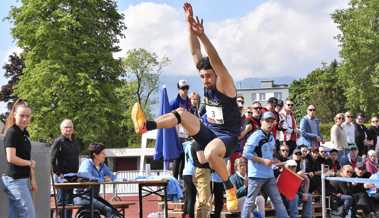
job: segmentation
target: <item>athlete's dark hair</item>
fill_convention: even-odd
[[[202,57],[199,62],[198,62],[196,66],[199,71],[202,70],[206,70],[213,69],[211,65],[208,57]]]

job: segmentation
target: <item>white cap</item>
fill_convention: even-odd
[[[186,86],[189,87],[189,85],[187,81],[185,80],[179,80],[178,85],[177,83],[178,88],[181,88]]]
[[[285,162],[285,166],[289,167],[292,166],[297,166],[297,162],[295,160],[289,159],[291,160],[288,160]]]

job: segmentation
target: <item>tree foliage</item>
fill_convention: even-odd
[[[290,87],[291,98],[293,99],[295,106],[295,111],[298,119],[306,114],[306,110],[309,104],[314,104],[317,109],[317,115],[323,122],[330,122],[337,113],[341,112],[345,112],[346,108],[345,106],[346,98],[344,95],[344,85],[340,82],[337,74],[338,66],[337,61],[334,61],[328,65],[324,64],[321,68],[318,68],[310,73],[306,78],[293,81]]]
[[[379,0],[351,0],[350,4],[348,8],[335,11],[332,16],[341,32],[337,37],[341,47],[340,54],[342,58],[342,64],[339,70],[339,76],[342,82],[346,87],[347,106],[355,112],[359,111],[371,114],[378,112],[379,98],[378,92],[379,86]]]
[[[117,98],[116,89],[122,85],[119,79],[122,72],[121,61],[113,58],[113,53],[119,51],[117,44],[125,27],[123,23],[123,15],[117,11],[115,0],[78,0],[74,1],[68,0],[53,1],[37,0],[23,0],[21,6],[12,8],[9,18],[13,23],[12,34],[17,41],[17,45],[24,50],[25,66],[23,73],[16,87],[15,94],[29,102],[33,109],[33,121],[30,128],[33,139],[38,140],[48,141],[60,134],[58,127],[62,119],[71,118],[75,124],[76,134],[83,139],[85,143],[92,141],[100,141],[115,145],[120,143],[127,144],[122,140],[125,133],[118,122],[123,110]]]
[[[140,48],[128,51],[126,56],[123,60],[123,64],[125,72],[123,74],[123,78],[128,81],[136,81],[132,85],[134,86],[133,90],[137,98],[136,100],[142,104],[143,108],[147,109],[152,102],[151,99],[152,95],[156,92],[159,86],[159,78],[163,67],[169,63],[169,59],[165,57],[160,58],[154,53],[150,53],[144,49]]]
[[[5,69],[4,77],[8,79],[8,83],[2,86],[1,85],[0,97],[0,101],[2,101],[7,104],[8,109],[10,109],[13,104],[18,98],[15,94],[14,91],[16,85],[19,80],[20,77],[25,66],[24,61],[22,55],[18,55],[14,53],[8,56],[8,63],[6,63],[3,67],[4,71]],[[8,114],[8,112],[5,113],[0,115],[0,119],[5,123],[5,119]]]

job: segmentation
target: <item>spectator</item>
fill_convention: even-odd
[[[182,108],[190,112],[192,111],[192,106],[190,98],[188,96],[189,85],[187,81],[185,80],[179,80],[177,84],[178,92],[177,96],[174,100],[170,102],[170,110],[172,111],[179,108]],[[177,179],[183,178],[182,177],[182,173],[184,166],[184,153],[182,150],[178,158],[174,160],[173,171],[173,176]],[[179,137],[179,141],[181,144],[189,140],[189,136],[187,132],[180,123],[176,126],[178,137]]]
[[[194,211],[197,191],[195,186],[193,182],[193,178],[195,170],[195,168],[191,150],[192,143],[197,143],[194,141],[191,141],[183,143],[184,148],[185,160],[185,165],[183,171],[183,176],[185,195],[184,203],[183,218],[194,218]]]
[[[345,133],[347,141],[347,143],[350,147],[350,145],[355,145],[355,126],[353,122],[353,116],[351,112],[349,111],[344,114],[345,120],[345,121],[342,125],[342,127]]]
[[[192,92],[191,96],[190,97],[192,109],[191,107],[191,113],[192,113],[197,116],[200,117],[200,105],[201,99],[200,95],[196,92]]]
[[[366,188],[369,196],[370,205],[371,204],[373,208],[376,208],[379,204],[379,196],[378,187],[374,184],[364,184],[364,188]],[[373,174],[368,178],[374,180],[379,180],[379,172],[378,172],[374,174]],[[378,216],[373,216],[376,217]]]
[[[271,112],[266,112],[262,115],[261,122],[261,129],[252,134],[248,139],[244,148],[243,155],[248,161],[248,178],[249,176],[248,193],[241,215],[242,218],[249,218],[254,209],[256,197],[262,189],[268,194],[275,207],[277,217],[288,217],[288,215],[278,191],[272,165],[274,161],[273,156],[275,148],[275,140],[272,134],[272,129],[275,122],[275,115]]]
[[[378,172],[377,162],[376,155],[375,151],[373,150],[369,150],[367,154],[367,157],[365,161],[365,165],[368,173],[374,174]]]
[[[365,125],[364,124],[365,118],[363,114],[359,113],[358,113],[356,117],[355,128],[355,141],[359,151],[359,155],[362,155],[360,156],[367,154],[368,149],[369,150],[367,146],[367,129]]]
[[[222,180],[219,175],[215,172],[213,172],[211,176],[213,187],[212,191],[213,195],[214,210],[213,215],[212,217],[216,218],[220,218],[221,217],[221,213],[223,209],[224,205],[224,192],[225,192]]]
[[[54,175],[55,182],[60,183],[64,178],[64,174],[71,173],[77,173],[79,168],[80,143],[74,136],[74,127],[73,122],[69,119],[65,119],[61,122],[60,127],[61,135],[55,139],[52,145],[51,154],[51,164]],[[57,189],[57,203],[62,205],[63,201],[66,205],[73,203],[73,189]],[[65,209],[64,214],[64,218],[72,218],[72,211],[68,209]]]
[[[370,217],[376,217],[375,214],[375,207],[372,207],[369,202],[369,197],[367,193],[367,189],[363,183],[352,183],[353,195],[353,196],[357,209],[361,209],[364,211],[365,217],[369,216]],[[367,179],[369,178],[371,174],[366,171],[364,163],[358,162],[354,168],[354,172],[352,177],[357,178],[362,178]]]
[[[296,147],[297,145],[296,143],[298,131],[295,116],[293,110],[294,103],[290,100],[288,98],[285,102],[283,109],[279,112],[279,119],[280,117],[279,125],[281,129],[281,131],[279,131],[279,140],[281,144],[287,144],[290,150],[289,154],[291,155],[293,151]]]
[[[327,162],[325,161],[329,158],[325,149],[323,146],[321,146],[318,148],[319,152],[319,158],[325,163]]]
[[[284,104],[283,100],[278,99],[277,106],[276,104],[275,110],[278,114],[283,108]]]
[[[368,130],[368,138],[373,141],[373,145],[374,145],[377,157],[378,159],[379,157],[379,117],[377,116],[372,116],[371,121],[371,125]]]
[[[307,161],[302,158],[304,151],[303,149],[303,153],[300,149],[296,148],[292,156],[292,160],[293,160],[297,163],[296,172],[296,173],[304,179],[303,184],[303,193],[307,194],[308,193],[309,193],[310,184],[310,180],[308,176],[306,174],[306,163]],[[307,148],[305,147],[304,147],[305,149]],[[304,196],[303,196],[304,198],[306,197]]]
[[[8,211],[8,217],[11,218],[15,217],[20,218],[35,218],[36,214],[31,192],[36,192],[38,188],[37,185],[35,172],[36,162],[31,159],[31,143],[29,139],[29,134],[26,128],[30,125],[32,111],[25,101],[17,100],[14,104],[9,114],[5,125],[4,148],[5,148],[6,160],[8,165],[7,172],[0,177],[3,185],[4,191],[9,200]],[[1,202],[3,203],[3,198]]]
[[[267,102],[267,103],[263,109],[262,107],[262,112],[267,112],[269,111],[273,113],[275,117],[275,122],[272,129],[273,136],[276,141],[277,137],[276,139],[277,134],[279,121],[279,113],[275,111],[275,109],[278,103],[278,99],[274,97],[270,97]],[[277,147],[279,143],[277,141],[276,143]]]
[[[85,174],[88,178],[97,180],[99,182],[107,182],[114,181],[115,177],[110,169],[105,163],[106,155],[104,150],[105,148],[104,144],[99,144],[93,143],[88,146],[89,156],[90,158],[84,159],[80,165],[78,173],[82,174],[84,176]],[[113,206],[100,196],[100,188],[97,188],[94,192],[94,197],[92,202],[95,209],[97,209],[107,218],[111,218],[118,217],[120,215],[116,209],[112,207]],[[74,191],[77,193],[83,193],[73,199],[75,203],[81,205],[90,205],[90,195],[88,190],[78,189]]]
[[[323,142],[323,138],[320,131],[320,121],[316,116],[316,107],[313,105],[309,105],[307,109],[307,115],[302,118],[300,122],[300,134],[301,132],[300,144],[304,144],[304,145],[308,146],[308,148],[314,147],[318,147],[320,146],[320,142]]]
[[[327,159],[326,163],[328,166],[330,170],[329,173],[329,175],[334,176],[338,174],[336,173],[340,170],[341,166],[338,160],[338,151],[336,149],[332,149],[330,152],[330,157],[331,158]]]
[[[280,144],[279,150],[277,155],[277,159],[281,162],[286,162],[289,158],[289,149],[287,145],[286,144],[282,144],[281,146]]]
[[[243,114],[244,110],[244,97],[242,96],[237,96],[237,99],[236,99],[238,107],[240,110],[241,114]]]
[[[362,156],[361,158],[358,154],[358,150],[356,146],[354,145],[353,144],[350,150],[350,151],[346,157],[341,160],[341,165],[350,165],[354,168],[356,167],[357,163],[362,163],[363,161]]]
[[[308,162],[306,171],[308,174],[309,179],[310,177],[310,188],[309,192],[312,193],[316,191],[316,192],[321,193],[321,188],[320,190],[321,184],[321,165],[325,163],[325,162],[319,155],[319,151],[317,148],[313,148],[311,151],[311,157]]]
[[[301,217],[307,218],[311,218],[312,216],[312,194],[304,192],[303,191],[303,187],[306,185],[303,183],[299,190],[298,194],[295,198],[295,199],[288,201],[283,195],[282,197],[283,201],[287,208],[290,217],[293,218],[297,218],[298,216],[298,206],[301,202],[303,205],[302,215]],[[297,165],[296,161],[292,160],[288,160],[285,164],[285,167],[291,171],[295,173],[297,173],[296,171]]]
[[[351,214],[351,217],[355,217],[356,212],[356,208],[354,206],[354,200],[353,195],[354,191],[350,182],[331,181],[330,183],[334,189],[334,191],[333,191],[335,195],[339,200],[343,201],[343,210],[336,214],[334,214],[344,218],[348,213],[350,209]],[[353,168],[349,165],[345,165],[341,170],[340,175],[342,177],[350,178],[354,172]],[[337,155],[337,153],[334,154]]]
[[[347,144],[347,141],[345,132],[341,126],[344,120],[344,114],[340,113],[335,116],[335,123],[332,127],[330,132],[331,136],[331,142],[336,150],[338,150],[338,159],[341,160],[346,157],[346,156],[349,151]]]

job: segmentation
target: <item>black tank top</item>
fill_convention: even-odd
[[[212,129],[224,131],[228,131],[234,134],[239,134],[241,125],[241,114],[236,101],[236,97],[231,98],[223,94],[216,89],[212,89],[204,88],[204,93],[206,109],[208,124]]]

